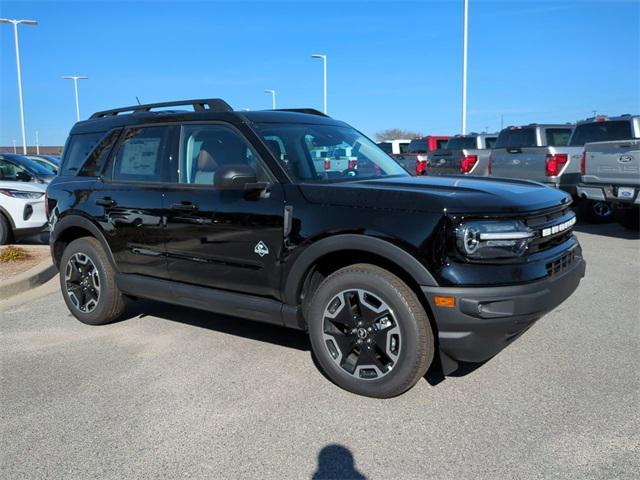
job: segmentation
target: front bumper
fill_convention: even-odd
[[[635,194],[633,198],[624,199],[617,196],[616,192],[619,186],[617,185],[608,185],[596,186],[584,184],[577,185],[577,193],[578,197],[584,198],[595,201],[599,201],[623,204],[632,205],[630,204],[640,205],[640,189],[635,186]],[[619,185],[627,187],[628,185]]]
[[[421,287],[431,307],[438,329],[439,347],[442,352],[455,361],[470,362],[482,362],[494,356],[530,327],[538,319],[559,305],[575,291],[585,274],[586,263],[580,254],[566,270],[533,282],[520,285],[489,287]],[[455,307],[439,307],[435,305],[434,296],[455,296]]]

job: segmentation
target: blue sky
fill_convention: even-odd
[[[279,107],[322,107],[322,64],[309,55],[322,52],[329,56],[329,86],[328,107],[330,115],[348,122],[370,135],[383,128],[407,128],[427,134],[452,134],[459,131],[460,117],[462,1],[369,2],[217,2],[157,1],[115,2],[1,1],[1,17],[37,19],[40,25],[20,28],[28,144],[34,144],[35,129],[39,131],[41,144],[61,145],[75,119],[72,82],[60,79],[62,75],[83,74],[91,78],[80,82],[81,117],[85,118],[97,110],[134,104],[136,94],[143,103],[202,97],[222,97],[237,109],[270,109],[270,98],[263,89],[276,89]],[[566,122],[590,116],[593,109],[605,114],[640,113],[640,1],[501,1],[470,0],[469,99],[469,130],[499,129],[502,114],[505,125],[534,122]],[[0,25],[0,145],[11,145],[20,135],[13,35],[11,25]]]

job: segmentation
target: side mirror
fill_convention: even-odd
[[[16,180],[18,181],[29,182],[33,180],[33,177],[28,172],[24,171],[18,171],[16,174]]]
[[[247,165],[228,165],[221,168],[215,173],[213,183],[216,188],[224,190],[244,190],[248,184],[257,184],[257,179],[255,171]]]

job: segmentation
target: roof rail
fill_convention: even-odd
[[[282,111],[287,112],[302,113],[321,116],[328,117],[330,117],[328,115],[315,109],[309,108],[288,108],[284,109],[277,109],[274,111]]]
[[[91,119],[112,116],[127,112],[131,113],[148,112],[154,108],[158,108],[180,106],[192,106],[196,112],[208,111],[217,112],[230,112],[234,110],[228,103],[221,99],[199,99],[157,103],[137,105],[102,111],[97,112],[90,116]]]

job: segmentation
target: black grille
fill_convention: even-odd
[[[546,264],[546,268],[548,276],[555,276],[562,273],[568,269],[574,262],[576,258],[575,250],[571,250],[565,254],[561,257],[553,261]]]
[[[529,252],[533,253],[551,248],[564,242],[572,236],[573,232],[573,228],[569,228],[559,233],[543,237],[542,234],[543,229],[571,218],[574,214],[569,207],[565,207],[545,214],[528,217],[524,221],[527,226],[536,232],[536,235],[529,246]]]

